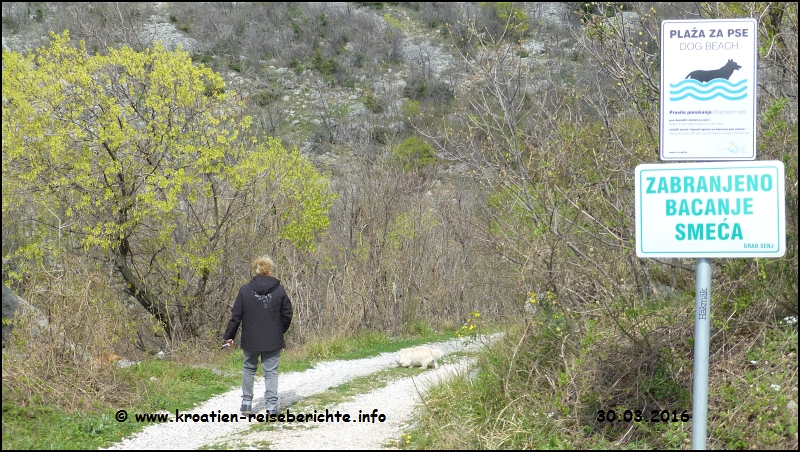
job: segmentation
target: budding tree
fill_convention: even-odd
[[[241,267],[241,260],[270,236],[300,248],[314,248],[315,233],[327,227],[327,211],[332,201],[326,180],[296,149],[289,153],[276,138],[261,143],[249,131],[250,120],[225,92],[223,78],[206,67],[193,65],[186,51],[167,52],[159,45],[140,53],[129,48],[111,49],[107,55],[88,56],[83,45],[71,47],[66,30],[62,36],[53,34],[51,45],[27,56],[3,50],[2,122],[4,263],[12,263],[10,277],[21,277],[36,268],[52,267],[61,254],[89,250],[118,273],[131,295],[162,324],[168,335],[179,329],[196,334],[210,319],[218,320],[221,303],[211,303],[209,297],[226,295],[233,283],[228,266]]]

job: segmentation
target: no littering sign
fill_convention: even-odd
[[[635,172],[635,207],[637,256],[646,258],[659,257],[782,257],[785,252],[785,223],[784,164],[779,161],[758,161],[754,162],[721,162],[666,164],[646,164],[637,166]]]
[[[706,449],[708,414],[708,378],[710,341],[712,257],[732,258],[783,257],[786,249],[784,166],[780,161],[756,161],[757,21],[751,18],[737,19],[691,20],[664,20],[661,27],[661,109],[660,160],[665,161],[706,161],[701,163],[643,164],[635,168],[635,219],[637,256],[645,258],[696,258],[695,318],[692,407],[692,450]]]
[[[660,156],[663,161],[693,160],[716,161],[731,161],[754,160],[756,156],[756,89],[757,53],[756,44],[757,32],[755,19],[667,20],[661,23],[661,139]]]

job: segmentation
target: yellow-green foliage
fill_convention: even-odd
[[[403,116],[408,119],[420,113],[420,106],[418,101],[411,99],[406,99],[406,100],[403,106]]]
[[[383,16],[388,26],[387,34],[391,34],[391,29],[396,29],[400,30],[403,29],[403,25],[400,21],[400,20],[394,18],[389,14],[388,13]]]
[[[220,255],[219,240],[228,227],[258,209],[266,210],[270,201],[281,220],[277,234],[299,247],[312,248],[314,233],[328,226],[327,211],[331,203],[327,182],[297,150],[287,151],[276,138],[264,143],[249,137],[250,118],[240,114],[241,108],[225,92],[223,79],[209,68],[193,65],[188,53],[180,50],[169,52],[159,45],[140,53],[129,48],[111,49],[108,55],[87,55],[83,42],[76,48],[70,44],[67,30],[61,35],[52,34],[52,43],[27,56],[3,50],[2,122],[3,176],[3,216],[12,213],[38,218],[48,227],[25,231],[13,251],[23,261],[42,257],[42,248],[52,246],[57,225],[59,244],[64,230],[75,245],[115,252],[127,242],[147,252],[172,275],[181,267],[206,271],[215,267]],[[188,282],[176,276],[173,285],[180,288]]]
[[[431,164],[435,163],[435,155],[430,144],[416,136],[411,136],[393,148],[393,159],[405,170],[418,169]]]
[[[500,20],[508,24],[512,36],[521,37],[529,30],[530,22],[528,16],[521,8],[517,7],[511,2],[478,2],[483,9],[491,8]]]
[[[296,147],[290,151],[285,150],[277,138],[269,138],[266,146],[261,146],[249,154],[243,163],[250,173],[241,173],[238,179],[251,180],[257,176],[257,171],[268,171],[270,183],[277,184],[277,197],[273,200],[281,218],[285,223],[279,233],[279,237],[287,239],[299,248],[311,250],[315,249],[314,239],[317,232],[326,229],[329,224],[328,211],[333,202],[334,195],[330,193],[328,180],[319,173],[311,162],[302,156]]]

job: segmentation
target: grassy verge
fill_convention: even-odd
[[[111,364],[99,369],[99,380],[107,382],[114,392],[95,399],[90,408],[77,411],[69,410],[43,397],[36,405],[22,406],[9,395],[4,393],[2,424],[3,449],[95,449],[108,446],[142,429],[148,424],[133,422],[133,413],[147,413],[159,411],[187,410],[200,403],[240,385],[243,354],[241,350],[222,351],[216,350],[201,352],[195,350],[186,352],[173,360],[150,359],[124,370]],[[279,372],[303,371],[324,360],[363,358],[427,342],[451,339],[453,333],[437,333],[427,330],[418,335],[396,338],[374,333],[367,333],[348,338],[321,340],[286,350],[280,362]],[[82,397],[94,389],[81,387],[81,383],[64,374],[64,381],[50,381],[53,392],[74,393],[74,397]],[[128,410],[129,420],[120,424],[113,416],[120,409]]]
[[[499,343],[479,354],[477,378],[459,377],[432,390],[416,419],[417,428],[406,433],[397,446],[410,449],[686,449],[691,447],[691,423],[679,420],[682,413],[692,414],[692,300],[654,303],[638,314],[642,325],[653,319],[676,319],[671,331],[661,329],[649,335],[650,344],[620,333],[611,321],[602,322],[587,315],[573,317],[572,329],[560,316],[517,326]],[[709,393],[708,448],[745,449],[797,449],[798,326],[772,319],[727,324],[725,328],[712,332]],[[617,421],[599,420],[599,411],[615,410]],[[662,411],[669,411],[668,421],[662,421]],[[631,420],[622,418],[629,409]]]
[[[118,393],[111,398],[97,400],[90,409],[71,412],[46,401],[36,406],[19,406],[10,401],[3,400],[3,449],[95,449],[109,445],[144,428],[147,424],[133,421],[134,413],[149,413],[161,410],[189,410],[196,404],[228,390],[240,380],[240,376],[231,373],[219,375],[209,368],[192,366],[165,360],[149,360],[126,369],[108,368],[101,370],[107,379],[116,380]],[[114,416],[119,409],[125,409],[129,415],[127,422],[117,422]],[[223,368],[229,358],[217,356],[217,363]],[[67,388],[76,391],[76,397],[80,397],[81,387]],[[62,389],[54,382],[53,389],[57,391]]]

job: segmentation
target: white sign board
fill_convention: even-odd
[[[693,160],[717,161],[752,160],[756,159],[756,114],[757,32],[756,19],[718,19],[714,20],[664,20],[661,29],[661,131],[660,156],[662,161]]]
[[[638,165],[635,170],[635,192],[636,252],[639,257],[684,257],[693,258],[736,257],[782,257],[785,252],[785,217],[784,166],[781,161],[757,161],[753,162],[721,162]]]

